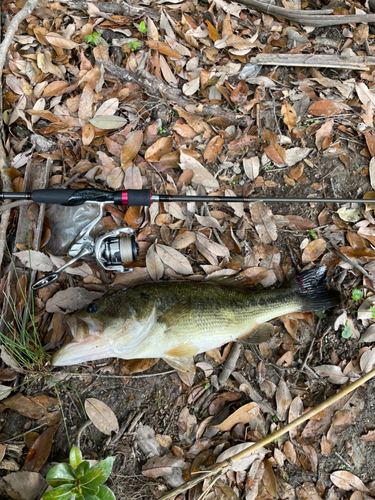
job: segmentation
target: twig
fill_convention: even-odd
[[[97,57],[96,61],[103,66],[110,74],[123,81],[137,84],[151,96],[155,97],[176,103],[180,107],[184,108],[189,112],[220,117],[227,121],[243,126],[247,126],[247,118],[234,113],[223,111],[222,107],[214,105],[195,105],[190,101],[184,97],[176,93],[176,91],[166,83],[151,74],[144,69],[136,73],[126,69],[118,67]]]
[[[251,63],[259,65],[270,65],[311,67],[318,68],[316,67],[342,69],[365,70],[371,65],[375,65],[375,57],[363,56],[344,57],[339,55],[322,55],[300,54],[259,54],[250,60]],[[334,16],[336,18],[343,16]]]
[[[338,401],[345,396],[362,385],[375,376],[375,368],[373,370],[343,389],[333,396],[324,401],[292,422],[286,425],[282,428],[259,441],[249,448],[217,464],[210,469],[169,492],[162,496],[159,500],[168,500],[185,491],[189,490],[193,487],[198,484],[206,478],[219,473],[221,474],[230,469],[233,464],[250,455],[284,435]]]
[[[80,373],[60,372],[55,372],[60,374],[61,375],[69,375],[75,377],[90,377],[107,378],[112,379],[110,378],[124,379],[133,378],[131,379],[145,378],[168,375],[168,374],[175,373],[176,370],[170,370],[168,371],[159,373],[140,375],[115,375],[93,374],[88,373],[84,374]]]
[[[351,470],[353,470],[351,465],[340,455],[336,452],[335,451],[335,455]]]
[[[23,437],[29,433],[32,432],[34,432],[42,427],[46,426],[48,424],[42,424],[38,426],[23,433],[19,435],[15,436],[11,438],[0,441],[0,443],[7,443],[18,439]]]
[[[321,322],[321,318],[319,318],[317,324],[312,340],[310,344],[308,352],[301,368],[301,371],[304,371],[305,368],[310,355],[313,347],[314,342],[320,327]]]
[[[333,250],[339,255],[341,259],[350,264],[356,269],[359,271],[372,282],[375,283],[375,278],[368,273],[361,265],[357,263],[352,259],[346,256],[336,247],[332,245]]]
[[[80,439],[83,432],[86,428],[87,427],[92,424],[92,421],[90,420],[86,420],[80,427],[77,432],[75,443],[76,443],[75,446],[80,449]]]
[[[6,200],[0,207],[0,214],[9,211],[13,208],[29,205],[34,202],[31,201],[33,200],[20,200],[16,201],[6,204]],[[0,150],[1,148],[2,147],[0,143]]]
[[[2,75],[8,50],[12,42],[14,36],[20,24],[36,7],[38,0],[28,0],[24,6],[14,17],[7,28],[5,36],[0,46],[0,75]],[[7,175],[6,170],[8,166],[7,158],[2,139],[4,135],[1,130],[0,136],[0,175],[3,186],[3,191],[10,192],[12,191],[12,183],[10,177]],[[1,218],[0,229],[0,266],[2,264],[6,242],[6,236],[10,215],[10,211],[9,207],[10,203],[6,203],[3,207],[3,214]],[[2,85],[0,82],[0,91],[2,94]],[[3,128],[3,123],[1,117],[1,129]]]
[[[353,23],[375,23],[375,14],[355,15],[344,15],[340,16],[332,15],[321,15],[320,11],[297,10],[299,9],[294,10],[267,4],[258,0],[238,0],[238,2],[263,13],[274,15],[308,26],[318,26],[318,27],[339,25]],[[321,12],[330,12],[326,10]]]

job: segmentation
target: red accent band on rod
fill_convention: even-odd
[[[122,191],[122,205],[124,206],[128,206],[128,195],[127,190],[123,190],[125,191]]]

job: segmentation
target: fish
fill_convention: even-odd
[[[336,306],[341,302],[340,293],[326,288],[326,268],[322,266],[301,273],[291,280],[287,286],[258,292],[208,281],[162,281],[147,283],[124,289],[91,303],[85,308],[67,318],[66,322],[74,339],[52,355],[51,364],[55,366],[67,366],[112,357],[126,359],[161,358],[178,371],[188,372],[194,369],[194,356],[233,341],[255,344],[265,342],[273,336],[274,328],[268,321],[289,313],[320,311]]]

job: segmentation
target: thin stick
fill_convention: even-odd
[[[168,500],[185,491],[189,490],[193,487],[198,484],[206,478],[218,473],[223,473],[225,469],[229,470],[234,463],[250,455],[284,435],[330,406],[338,401],[342,398],[362,385],[375,376],[375,368],[348,386],[339,391],[339,392],[292,422],[275,432],[269,435],[265,438],[259,441],[252,446],[224,461],[217,464],[205,472],[200,472],[199,476],[192,479],[162,496],[159,500]]]
[[[87,374],[78,373],[60,372],[55,372],[61,375],[69,375],[75,377],[90,377],[107,378],[111,379],[113,378],[122,379],[126,379],[130,378],[134,379],[141,378],[146,378],[158,376],[162,376],[170,374],[175,372],[177,370],[171,370],[164,372],[151,374],[139,375],[112,375],[94,374],[85,373]],[[53,373],[49,375],[53,375]]]
[[[353,267],[359,271],[372,282],[375,283],[375,278],[368,273],[361,265],[357,263],[352,259],[344,255],[337,247],[333,246],[332,245],[333,250],[339,255],[341,259],[353,266]]]

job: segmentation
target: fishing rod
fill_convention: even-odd
[[[106,204],[111,204],[128,207],[139,206],[149,206],[154,202],[213,202],[220,203],[227,202],[232,203],[249,202],[292,203],[375,203],[375,199],[366,200],[362,199],[314,198],[285,198],[218,196],[174,195],[154,194],[148,189],[132,189],[113,192],[95,189],[44,189],[31,192],[0,192],[0,200],[28,200],[38,203],[52,204],[64,206],[78,206],[87,202],[98,205],[99,213],[87,226],[82,229],[74,240],[67,253],[71,259],[55,271],[46,275],[32,285],[33,290],[38,290],[47,286],[59,279],[61,272],[70,266],[78,260],[95,260],[103,270],[124,273],[130,272],[134,269],[123,264],[136,262],[139,255],[139,248],[136,238],[135,230],[130,227],[120,227],[114,230],[96,234],[96,229],[104,214]]]
[[[149,206],[155,202],[209,202],[224,203],[257,202],[280,203],[336,203],[340,204],[351,203],[375,203],[375,199],[333,198],[286,198],[262,197],[208,196],[154,194],[148,189],[132,189],[113,192],[95,189],[43,189],[30,192],[0,192],[0,200],[29,200],[37,203],[56,204],[64,206],[76,206],[84,204],[85,202],[108,203],[116,205],[128,207],[137,206]]]

